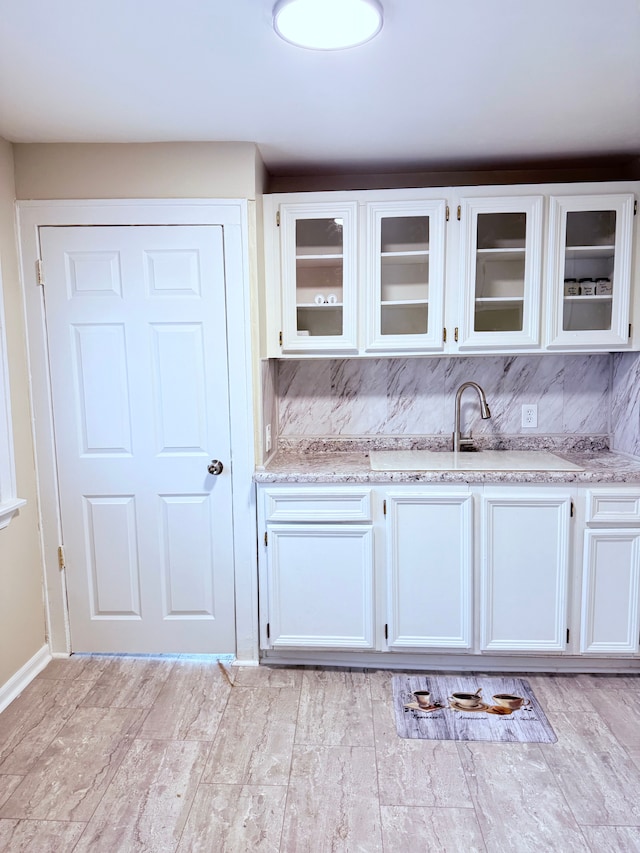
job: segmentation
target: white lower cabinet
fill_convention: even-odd
[[[603,529],[585,531],[585,544],[580,651],[584,653],[627,654],[637,652],[639,639],[640,530]]]
[[[270,636],[272,647],[312,647],[354,649],[369,649],[374,648],[373,558],[371,526],[302,524],[298,525],[274,525],[269,532],[268,582],[270,593]]]
[[[450,648],[470,649],[472,642],[473,500],[467,488],[463,493],[417,491],[403,490],[387,493],[386,502],[387,519],[388,645],[390,649]]]
[[[571,497],[531,487],[518,493],[488,492],[483,495],[481,513],[481,651],[550,652],[564,652],[567,644]]]
[[[261,585],[261,600],[263,645],[274,648],[309,648],[365,650],[375,647],[375,624],[373,539],[369,489],[299,488],[264,488],[259,501],[259,517],[264,523],[264,581]]]
[[[264,544],[260,551],[260,623],[262,648],[274,650],[415,653],[467,652],[477,656],[516,654],[534,657],[563,654],[608,657],[640,656],[640,489],[467,485],[343,485],[258,485],[258,516]],[[578,639],[569,645],[569,627]],[[574,500],[579,509],[574,518]]]
[[[584,536],[580,649],[581,654],[620,655],[639,654],[640,639],[640,491],[617,489],[594,489],[587,492],[586,530]]]

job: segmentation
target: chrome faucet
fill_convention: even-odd
[[[460,430],[461,406],[461,398],[463,393],[466,388],[471,387],[475,389],[479,397],[480,403],[481,419],[489,419],[491,415],[484,391],[476,382],[469,381],[462,384],[457,391],[455,401],[455,415],[453,439],[453,448],[454,452],[472,448],[473,443],[471,431],[467,437],[462,437]]]

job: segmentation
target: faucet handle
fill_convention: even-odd
[[[474,450],[475,448],[471,430],[467,436],[460,436],[458,440],[458,451],[462,452],[467,451]]]

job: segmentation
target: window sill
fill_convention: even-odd
[[[20,508],[26,504],[26,500],[22,499],[14,499],[0,504],[0,530],[8,526],[13,517]]]

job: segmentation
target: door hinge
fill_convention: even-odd
[[[447,339],[447,331],[445,326],[443,329],[443,342],[446,343]]]
[[[389,624],[385,623],[385,631],[384,629],[385,640],[388,640],[388,625]]]
[[[61,572],[65,567],[65,562],[64,551],[63,546],[58,546],[58,565]]]
[[[283,342],[283,334],[281,330],[279,333],[279,345],[282,346]]]
[[[634,202],[634,216],[637,215],[638,203],[638,202],[636,199]]]
[[[42,260],[37,258],[36,263],[36,270],[37,284],[43,287],[44,283],[44,277]]]
[[[570,631],[567,627],[566,634],[566,643],[569,644],[570,636]]]
[[[446,220],[448,223],[450,216],[450,210],[448,205],[446,205]]]
[[[459,204],[457,207],[457,219],[460,220],[461,220],[461,207]]]
[[[387,503],[386,499],[384,500],[383,501],[383,513],[386,517],[387,511]]]
[[[280,211],[277,211],[276,214],[276,224],[279,228],[280,224]]]
[[[628,330],[628,337],[631,338],[632,334],[632,325],[630,322]]]
[[[270,625],[271,624],[267,623],[266,628],[266,635],[269,640],[270,637]]]
[[[268,546],[268,533],[269,532],[265,531],[264,536],[264,542],[265,546]]]
[[[455,342],[458,342],[459,336],[459,331],[458,327],[455,327],[454,334],[454,338]]]
[[[574,517],[575,513],[575,508],[574,503],[572,500],[570,503],[570,517]]]

